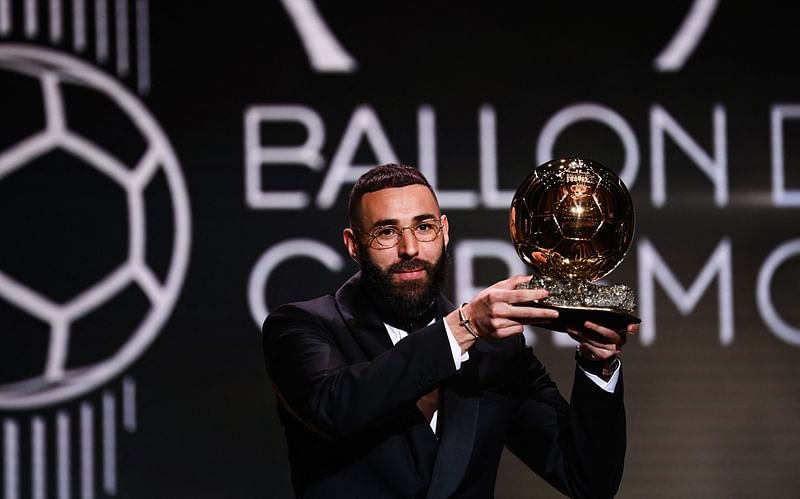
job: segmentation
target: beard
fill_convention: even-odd
[[[369,256],[366,246],[359,245],[360,263],[364,284],[370,297],[374,300],[383,311],[404,320],[410,320],[419,317],[430,309],[441,289],[445,279],[448,256],[444,248],[441,255],[434,263],[415,258],[390,265],[386,270],[382,269],[375,264]],[[413,280],[397,282],[392,281],[394,273],[400,271],[410,271],[424,269],[426,274],[424,278]]]

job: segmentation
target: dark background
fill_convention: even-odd
[[[678,72],[656,71],[654,61],[677,31],[693,2],[347,2],[317,1],[316,7],[333,34],[359,65],[354,73],[314,72],[289,15],[280,2],[209,3],[172,1],[149,4],[151,87],[141,98],[174,146],[188,188],[192,215],[191,261],[178,302],[156,341],[125,373],[137,381],[138,427],[118,437],[119,497],[292,497],[286,451],[261,353],[259,331],[248,304],[247,286],[256,261],[273,246],[294,239],[313,239],[344,255],[341,241],[347,184],[329,209],[313,203],[355,110],[365,104],[374,111],[399,161],[418,164],[417,111],[424,104],[435,109],[439,189],[480,190],[478,116],[481,105],[492,105],[497,115],[498,187],[512,192],[537,163],[539,132],[555,113],[579,103],[596,103],[617,112],[633,130],[639,150],[638,175],[628,184],[636,204],[637,234],[626,260],[607,280],[640,286],[638,247],[648,240],[687,290],[722,240],[730,242],[734,336],[728,344],[721,342],[717,276],[692,310],[684,314],[656,282],[655,317],[643,317],[642,332],[625,346],[624,367],[629,430],[626,470],[619,497],[796,497],[800,492],[800,388],[796,368],[797,346],[777,336],[759,312],[755,287],[764,262],[779,245],[798,239],[798,206],[777,206],[772,199],[770,112],[774,105],[800,103],[797,32],[800,8],[782,3],[720,2],[699,44]],[[73,161],[54,154],[30,176],[0,178],[0,270],[40,284],[52,297],[65,297],[106,272],[126,252],[125,201],[113,186]],[[301,105],[319,114],[326,130],[321,172],[296,165],[263,166],[263,190],[304,190],[313,202],[302,210],[253,209],[245,198],[244,113],[254,105]],[[713,156],[712,111],[718,105],[725,113],[728,203],[715,204],[713,184],[672,138],[665,136],[666,203],[658,208],[652,199],[651,118],[655,106],[662,107],[701,148]],[[343,271],[333,272],[311,258],[294,258],[277,267],[263,290],[266,307],[333,291],[356,267],[347,258]],[[47,329],[6,305],[0,306],[0,352],[4,382],[35,369]],[[562,131],[553,154],[593,158],[619,172],[626,155],[618,136],[602,123],[583,121]],[[451,222],[451,249],[473,239],[508,243],[507,208],[444,208]],[[37,126],[36,98],[7,77],[1,86],[0,143],[3,149]],[[136,158],[141,144],[125,135],[125,123],[76,96],[75,121],[84,120],[87,133],[122,157]],[[770,286],[773,305],[800,338],[800,312],[796,306],[800,261],[795,253],[780,266]],[[499,470],[497,497],[548,497],[556,495],[509,454]],[[568,396],[573,366],[571,348],[556,343],[550,333],[537,331],[535,349]],[[800,189],[800,127],[789,119],[784,127],[786,189]],[[295,146],[306,138],[302,126],[274,122],[261,128],[262,146]],[[167,195],[153,194],[153,247],[171,245]],[[56,409],[77,415],[79,401],[98,396],[93,392],[59,405],[3,413],[6,422],[41,415],[51,425]],[[475,261],[476,287],[507,277],[508,267],[485,257]],[[26,37],[17,30],[0,43],[23,42],[71,53],[69,43],[53,44],[44,36]],[[114,312],[100,326],[109,336],[126,334],[137,325]],[[363,139],[352,163],[363,167],[380,161]],[[83,342],[85,362],[111,348],[105,340]],[[29,482],[26,449],[20,460],[24,498]],[[639,341],[647,328],[658,333],[650,345]],[[466,269],[453,268],[447,292],[457,296],[453,275]],[[120,79],[136,94],[134,76]],[[167,260],[153,248],[156,268]],[[114,71],[85,57],[102,71]]]

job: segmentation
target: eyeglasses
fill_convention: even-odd
[[[405,230],[409,228],[417,241],[422,242],[430,242],[437,238],[443,227],[441,220],[433,219],[427,219],[410,226],[405,226],[401,227],[393,225],[378,226],[369,232],[366,232],[354,227],[353,230],[360,232],[369,236],[368,246],[378,249],[387,249],[398,245]]]

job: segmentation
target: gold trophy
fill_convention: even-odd
[[[546,299],[518,304],[551,308],[559,310],[559,318],[544,327],[564,332],[568,326],[580,328],[586,320],[617,330],[624,330],[627,324],[641,322],[634,314],[635,300],[633,291],[626,285],[602,285],[593,282],[611,273],[622,261],[632,242],[635,222],[633,202],[629,192],[620,178],[598,162],[572,157],[551,160],[541,165],[525,178],[513,198],[510,213],[511,239],[520,258],[535,270],[532,280],[518,287],[546,289],[550,294]]]

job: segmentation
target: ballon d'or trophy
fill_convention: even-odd
[[[627,324],[641,322],[633,314],[635,307],[634,292],[623,284],[603,285],[592,282],[609,274],[621,263],[632,241],[635,222],[632,198],[620,178],[601,164],[589,160],[571,157],[553,160],[541,165],[525,178],[513,198],[510,213],[511,239],[520,258],[535,270],[531,281],[518,287],[546,289],[550,295],[542,300],[517,304],[552,308],[559,311],[559,318],[544,327],[562,332],[569,327],[581,327],[586,320],[617,330],[623,330]]]

